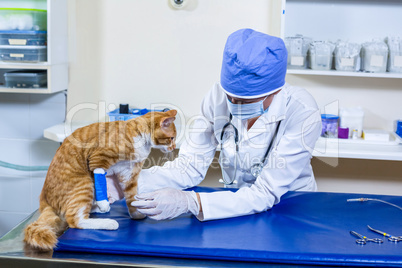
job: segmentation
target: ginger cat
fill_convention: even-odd
[[[109,175],[116,175],[124,192],[131,219],[139,219],[145,217],[130,205],[137,193],[137,179],[145,160],[149,155],[151,148],[157,148],[164,152],[171,152],[175,147],[176,129],[174,123],[176,111],[172,110],[165,112],[150,112],[142,116],[126,121],[118,121],[103,123],[96,123],[76,130],[64,141],[57,151],[50,165],[40,197],[40,217],[25,229],[25,242],[30,246],[43,251],[51,250],[57,245],[57,237],[68,227],[82,229],[99,229],[114,230],[118,228],[117,221],[110,219],[94,219],[88,217],[92,209],[97,212],[108,212],[110,208],[108,203],[100,205],[94,201],[94,169],[101,169],[107,170]]]

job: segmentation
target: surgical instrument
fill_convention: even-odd
[[[372,238],[374,239],[367,238],[367,237],[360,234],[354,231],[350,231],[350,235],[351,234],[359,238],[359,239],[356,240],[356,243],[359,244],[365,245],[367,242],[382,243],[383,243],[383,240],[378,238]]]
[[[402,207],[396,205],[383,200],[371,198],[357,198],[353,199],[347,199],[347,202],[359,202],[372,201],[376,201],[384,203],[395,207],[401,210],[402,210]]]
[[[388,238],[389,241],[394,242],[398,242],[402,241],[402,236],[394,236],[373,228],[368,225],[366,226],[372,231],[382,235]]]

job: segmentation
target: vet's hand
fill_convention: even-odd
[[[199,204],[197,200],[197,194],[193,191],[182,191],[177,189],[171,188],[165,188],[160,190],[153,192],[141,194],[134,197],[139,201],[134,201],[130,204],[137,208],[139,212],[147,216],[152,219],[158,220],[171,219],[177,217],[182,214],[190,212],[197,216],[199,212]]]

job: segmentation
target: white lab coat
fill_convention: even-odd
[[[282,195],[289,191],[315,191],[317,187],[310,162],[313,148],[321,132],[321,123],[320,112],[314,99],[306,90],[286,84],[283,88],[274,98],[267,113],[263,114],[248,131],[241,121],[233,117],[232,122],[239,131],[239,161],[236,179],[240,188],[237,192],[221,191],[210,193],[200,193],[203,212],[197,219],[204,220],[209,220],[226,218],[251,214],[267,210],[279,202]],[[215,152],[220,146],[220,136],[223,126],[229,121],[229,112],[227,107],[226,96],[217,82],[205,97],[201,105],[201,115],[196,119],[179,151],[179,156],[173,161],[168,162],[162,167],[153,167],[140,173],[138,186],[140,193],[148,192],[165,187],[184,189],[198,185],[203,179],[213,159]],[[261,175],[255,180],[249,172],[250,167],[263,158],[279,120],[282,120],[269,157],[266,161]],[[224,135],[222,153],[227,155],[228,159],[233,159],[234,149],[232,133],[234,128],[229,128]]]

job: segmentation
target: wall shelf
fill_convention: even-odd
[[[402,73],[376,73],[354,72],[348,72],[332,70],[324,71],[317,70],[303,69],[287,69],[287,74],[308,75],[328,76],[359,77],[381,78],[394,78],[401,79],[402,77]]]
[[[53,93],[47,88],[14,88],[0,87],[0,93],[31,93],[42,94]]]
[[[401,14],[402,10],[402,1],[388,0],[374,0],[366,1],[354,0],[350,1],[324,0],[282,0],[281,35],[282,38],[299,34],[309,37],[316,41],[330,41],[335,42],[339,40],[347,41],[361,44],[376,39],[384,39],[389,36],[399,36],[401,32],[400,27],[402,20]],[[391,73],[387,72],[383,73],[347,72],[333,70],[327,71],[323,71],[307,69],[302,70],[294,69],[289,69],[288,74],[305,75],[340,76],[355,77],[386,78],[402,78],[402,73]]]
[[[48,94],[63,91],[68,88],[68,54],[67,39],[68,35],[67,4],[67,0],[1,0],[0,7],[13,8],[22,8],[47,9],[47,62],[32,63],[6,62],[0,62],[0,75],[2,76],[6,71],[15,70],[47,70],[48,87],[43,89],[25,88],[7,88],[3,86],[0,86],[0,93],[29,93]],[[0,84],[4,81],[3,77],[0,77]]]
[[[43,134],[45,138],[57,142],[62,143],[67,136],[68,136],[77,129],[91,124],[96,122],[85,122],[81,122],[63,123],[55,125],[44,130]]]
[[[0,68],[3,69],[48,69],[50,65],[50,64],[46,62],[34,63],[22,63],[4,62],[0,62]]]
[[[364,159],[381,160],[402,161],[402,145],[390,145],[368,144],[357,144],[328,141],[324,138],[320,137],[316,144],[313,152],[313,156],[318,157],[345,158]]]
[[[336,42],[338,40],[348,41],[361,44],[377,38],[384,39],[389,36],[397,36],[401,34],[400,27],[402,20],[402,1],[390,0],[372,0],[368,1],[356,0],[282,0],[281,34],[282,38],[299,34],[317,40]],[[330,141],[323,138],[319,138],[313,152],[313,156],[328,158],[346,158],[402,161],[402,144],[388,145],[336,142]],[[394,79],[387,84],[395,84],[399,82],[394,80],[402,78],[402,73],[392,73],[388,72],[382,73],[348,72],[334,70],[288,69],[286,74],[302,76],[312,81],[320,76],[335,77],[349,77],[356,78],[355,88],[360,84],[366,85],[374,81],[366,78],[381,79],[380,88],[386,83],[385,79]],[[337,80],[320,80],[325,81],[330,89],[336,87]],[[333,96],[338,100],[345,96]],[[325,82],[319,85],[325,88]],[[331,101],[330,96],[324,100]],[[394,117],[398,118],[396,111]],[[360,105],[356,101],[355,106]],[[369,95],[364,98],[370,99]]]

